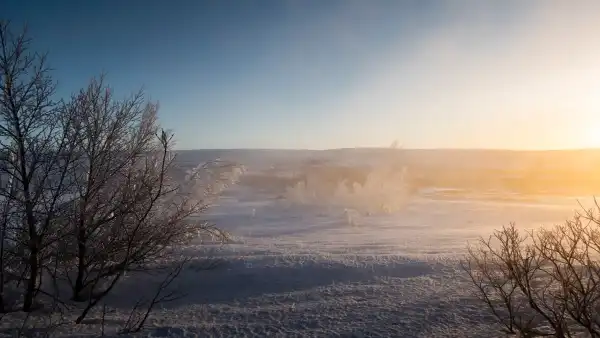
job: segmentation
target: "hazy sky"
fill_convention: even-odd
[[[89,78],[106,70],[111,87],[123,95],[143,87],[161,106],[160,117],[163,124],[176,132],[179,148],[327,148],[389,145],[395,138],[407,148],[563,148],[600,146],[600,1],[423,1],[312,0],[166,1],[131,0],[123,1],[50,1],[4,0],[0,6],[0,18],[11,19],[15,28],[27,22],[37,48],[48,53],[63,96],[87,84]]]

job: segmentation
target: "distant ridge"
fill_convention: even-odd
[[[397,148],[397,149],[385,147],[356,147],[354,148],[340,148],[324,149],[324,151],[336,151],[340,150],[344,151],[359,150],[383,150],[416,151],[450,151],[455,152],[459,151],[470,152],[569,152],[592,151],[600,151],[600,148],[577,148],[555,149],[513,149],[491,148]]]
[[[348,147],[346,148],[314,149],[289,148],[209,148],[187,149],[176,149],[173,151],[180,152],[209,151],[222,152],[252,151],[263,152],[318,152],[341,151],[374,151],[387,150],[429,152],[507,152],[530,153],[561,152],[600,152],[600,148],[578,148],[556,149],[513,149],[491,148],[395,148],[397,149],[386,147],[356,147],[352,148]]]

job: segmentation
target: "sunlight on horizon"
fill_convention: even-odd
[[[396,137],[408,148],[458,148],[541,149],[590,148],[600,147],[600,44],[597,38],[600,28],[595,14],[600,8],[596,3],[589,6],[552,2],[550,6],[532,7],[507,27],[494,25],[495,16],[490,11],[493,6],[479,5],[486,10],[463,13],[438,29],[432,29],[417,43],[417,47],[407,51],[404,43],[400,42],[385,55],[378,53],[378,62],[366,77],[365,83],[331,107],[323,110],[323,116],[328,115],[344,129],[348,126],[373,126],[361,135],[348,133],[342,140],[337,133],[332,135],[328,142],[342,144],[354,139],[356,146],[385,146]],[[348,121],[349,116],[356,117],[357,121]]]

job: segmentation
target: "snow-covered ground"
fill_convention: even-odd
[[[525,230],[561,222],[579,208],[576,200],[565,198],[494,199],[486,198],[438,198],[430,192],[412,196],[403,209],[389,214],[362,216],[351,226],[343,210],[333,206],[300,205],[262,193],[242,184],[229,189],[207,217],[234,236],[234,243],[222,246],[208,245],[197,242],[183,249],[180,254],[195,259],[180,277],[178,288],[187,296],[154,310],[141,336],[224,337],[490,337],[501,336],[487,314],[487,309],[473,297],[471,286],[458,265],[467,244],[512,221]],[[112,335],[128,317],[132,297],[152,288],[160,280],[146,276],[127,279],[107,301],[108,312],[105,318],[105,332]],[[64,336],[94,336],[100,333],[100,314],[96,311],[84,325],[62,327],[55,333]],[[222,261],[218,268],[208,271],[197,269],[207,258]]]

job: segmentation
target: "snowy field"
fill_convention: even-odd
[[[559,223],[570,216],[578,207],[576,199],[563,197],[494,199],[474,196],[453,198],[425,191],[413,194],[400,209],[388,213],[363,215],[350,222],[346,211],[337,205],[296,203],[243,184],[243,180],[224,193],[207,217],[221,228],[230,232],[235,240],[227,245],[207,245],[197,241],[181,251],[181,255],[192,257],[193,261],[182,274],[177,287],[187,296],[155,309],[142,336],[165,337],[486,337],[501,336],[487,314],[487,309],[473,297],[471,286],[458,265],[467,244],[512,221],[524,230]],[[133,296],[152,288],[160,279],[132,276],[108,300],[104,326],[107,335],[114,334],[127,317]],[[101,330],[98,311],[82,326],[67,325],[58,329],[55,334],[67,337],[97,336]],[[248,172],[261,172],[269,165],[254,163],[242,158],[241,163],[248,162]],[[220,261],[218,267],[207,272],[200,269],[207,259]],[[3,319],[2,326],[9,327],[9,322]]]

